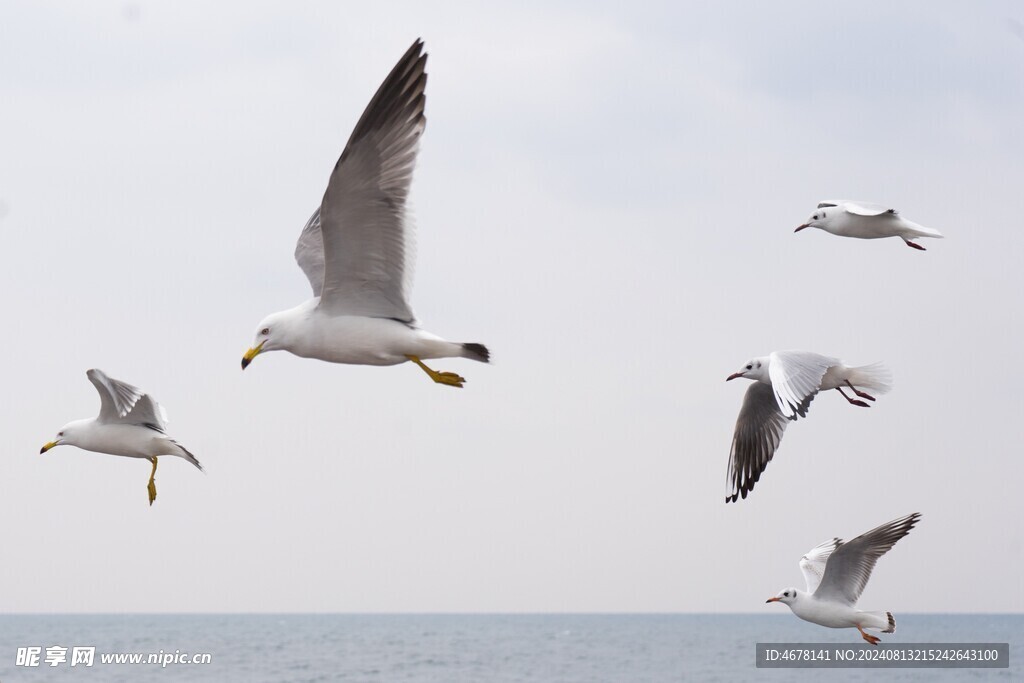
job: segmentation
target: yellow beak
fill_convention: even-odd
[[[261,351],[265,343],[265,340],[255,347],[249,348],[244,354],[241,362],[241,366],[244,371],[251,362]]]
[[[58,441],[52,441],[45,444],[40,450],[40,454],[44,454],[49,450],[58,445]]]

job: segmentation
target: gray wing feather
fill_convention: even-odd
[[[110,377],[98,369],[91,369],[86,373],[89,379],[96,388],[101,398],[101,406],[98,422],[146,425],[162,431],[166,428],[167,418],[166,413],[158,403],[138,388]]]
[[[324,249],[320,221],[320,209],[319,206],[304,226],[295,249],[295,258],[298,264],[305,274],[313,290],[314,296],[320,296],[323,288],[324,276]]]
[[[124,422],[134,424],[146,426],[161,432],[166,431],[166,427],[168,420],[166,412],[161,405],[154,400],[150,395],[144,394],[135,405],[132,409],[123,419]]]
[[[406,205],[420,138],[425,126],[426,55],[422,53],[423,43],[417,40],[397,64],[373,97],[356,126],[332,174],[322,202],[319,214],[325,260],[320,306],[331,313],[394,318],[408,323],[415,319],[408,302],[409,274],[412,266],[411,227],[406,215]]]
[[[895,543],[908,534],[920,519],[920,513],[914,513],[882,525],[857,537],[846,543],[840,543],[828,558],[821,582],[814,594],[815,598],[842,603],[852,606],[857,602],[867,583],[878,559],[893,547]]]
[[[89,369],[87,373],[87,377],[97,390],[101,398],[100,421],[112,422],[122,418],[129,413],[144,393],[136,387],[109,377],[99,369]]]
[[[748,388],[735,426],[727,474],[727,484],[732,491],[726,495],[726,502],[734,502],[741,497],[745,499],[771,460],[780,443],[786,427],[791,420],[782,414],[779,410],[771,387],[760,382],[755,382]]]

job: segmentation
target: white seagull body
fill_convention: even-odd
[[[243,370],[261,352],[284,349],[298,356],[345,364],[390,365],[413,361],[438,383],[460,387],[465,380],[455,373],[433,371],[422,363],[423,359],[462,357],[488,363],[489,352],[483,344],[450,342],[418,328],[408,300],[413,262],[412,226],[405,210],[419,143],[425,124],[426,55],[421,41],[416,41],[394,68],[365,109],[331,175],[322,203],[306,224],[296,245],[295,258],[310,282],[315,297],[294,308],[269,315],[260,323],[253,345],[242,358]]]
[[[858,367],[848,367],[838,359],[806,351],[777,351],[766,356],[750,359],[740,371],[732,374],[727,379],[745,378],[755,380],[747,391],[734,429],[727,478],[730,489],[725,502],[734,502],[740,497],[745,498],[752,489],[779,446],[785,429],[790,422],[806,416],[810,403],[819,391],[835,389],[849,402],[860,407],[869,407],[868,403],[847,395],[843,388],[847,388],[860,397],[874,402],[875,398],[861,389],[870,389],[880,394],[891,390],[891,376],[887,368],[879,363]]]
[[[167,417],[165,411],[152,397],[133,386],[109,377],[98,369],[89,369],[86,374],[99,393],[102,402],[98,417],[72,421],[61,428],[54,440],[44,445],[39,453],[44,453],[56,446],[71,445],[91,451],[120,456],[147,459],[152,463],[152,471],[148,486],[151,506],[156,497],[155,476],[158,456],[171,455],[183,458],[202,471],[201,463],[190,452],[166,434]]]
[[[857,628],[866,642],[877,645],[879,638],[865,633],[864,629],[873,629],[888,633],[895,632],[895,619],[890,611],[859,611],[854,607],[869,579],[877,560],[910,531],[920,519],[920,513],[915,513],[882,525],[855,538],[847,543],[835,538],[816,546],[801,559],[800,566],[806,581],[806,592],[789,587],[765,602],[781,602],[789,606],[794,614],[805,621],[832,628]]]
[[[882,205],[850,200],[824,200],[818,204],[817,209],[807,222],[796,228],[795,233],[811,226],[839,236],[863,239],[875,239],[891,237],[900,237],[910,247],[920,250],[926,249],[910,240],[921,237],[938,238],[944,237],[939,231],[917,224],[902,217],[897,210]]]

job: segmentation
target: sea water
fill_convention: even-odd
[[[51,681],[106,682],[123,681],[267,682],[284,683],[342,681],[440,683],[483,682],[634,683],[680,681],[1024,681],[1021,655],[1024,644],[1024,615],[897,615],[898,632],[882,636],[885,642],[1009,642],[1010,669],[902,669],[760,670],[755,668],[755,642],[809,642],[862,643],[856,630],[831,630],[802,622],[791,615],[627,615],[325,615],[287,614],[277,615],[0,615],[0,683]],[[169,663],[101,663],[102,654],[155,654]],[[95,648],[92,666],[71,663],[73,648]],[[49,666],[45,660],[55,647],[66,648],[65,661]],[[37,665],[24,666],[29,646],[39,648]],[[197,655],[209,655],[209,664],[180,661]]]

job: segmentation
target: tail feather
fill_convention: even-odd
[[[943,234],[937,230],[916,224],[914,224],[914,232],[917,233],[913,236],[919,237],[940,238],[944,238]]]
[[[881,631],[883,633],[893,633],[896,627],[896,623],[893,614],[887,611],[874,611],[872,612],[860,612],[862,628],[868,628]]]
[[[203,467],[196,457],[178,442],[172,440],[172,442],[181,452],[177,454],[182,457],[192,464],[201,471],[205,471]]]
[[[926,227],[919,223],[915,223],[909,220],[904,220],[903,223],[908,228],[903,235],[904,238],[937,238],[941,240],[944,237],[943,234],[933,227]]]
[[[886,366],[881,363],[873,363],[875,364],[851,368],[848,379],[850,383],[859,388],[872,389],[877,392],[882,393],[886,393],[892,389],[892,375],[890,370]]]
[[[463,357],[489,364],[490,356],[489,350],[483,344],[475,343],[463,343],[461,345]]]

